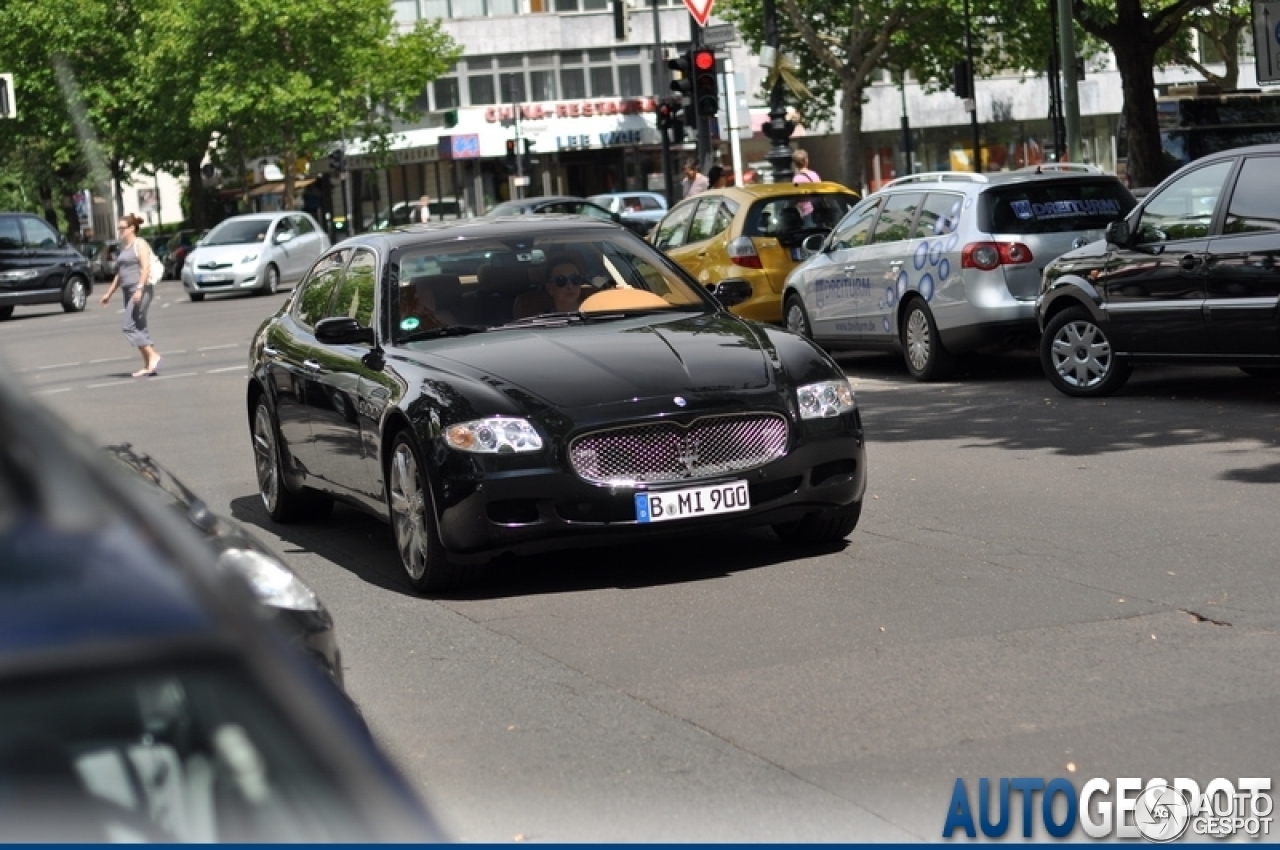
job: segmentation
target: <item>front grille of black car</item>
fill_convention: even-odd
[[[788,442],[788,422],[782,415],[767,413],[708,415],[687,425],[665,422],[621,427],[589,433],[575,438],[569,446],[569,458],[575,472],[585,480],[595,483],[629,482],[654,483],[705,478],[757,468],[785,455]]]

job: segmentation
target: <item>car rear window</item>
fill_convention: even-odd
[[[817,194],[811,193],[775,197],[757,202],[750,211],[743,230],[743,236],[779,236],[804,231],[831,230],[858,200],[857,196],[840,193]]]
[[[979,225],[983,231],[995,234],[1031,234],[1100,229],[1111,221],[1124,217],[1137,203],[1132,195],[1117,179],[1054,181],[1040,181],[993,187],[984,192],[979,203]]]

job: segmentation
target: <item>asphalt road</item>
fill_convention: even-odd
[[[956,778],[974,789],[980,777],[1069,777],[1078,791],[1089,777],[1276,778],[1280,764],[1280,534],[1280,384],[1217,368],[1138,370],[1122,394],[1104,401],[1070,400],[1051,389],[1028,354],[976,360],[956,381],[920,386],[890,356],[841,357],[856,382],[869,436],[869,493],[861,524],[844,548],[802,552],[785,549],[769,532],[689,539],[677,545],[584,551],[504,562],[485,585],[436,601],[407,592],[386,525],[342,507],[324,525],[276,526],[258,502],[243,402],[248,338],[285,296],[187,301],[176,283],[165,282],[151,315],[162,375],[131,380],[141,361],[118,332],[119,304],[66,316],[57,308],[21,308],[0,327],[0,358],[40,397],[96,442],[130,441],[178,472],[214,506],[258,528],[334,610],[351,690],[381,741],[418,784],[448,832],[466,841],[855,841],[940,838]]]

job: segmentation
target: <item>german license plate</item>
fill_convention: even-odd
[[[750,508],[748,485],[742,480],[712,485],[668,491],[639,493],[635,495],[637,521],[641,523],[658,522],[742,511]]]
[[[203,274],[197,276],[197,283],[221,283],[230,281],[231,277],[227,275],[217,274]]]

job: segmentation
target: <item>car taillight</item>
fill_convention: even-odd
[[[994,269],[1001,265],[1014,265],[1030,263],[1034,260],[1031,250],[1023,243],[993,242],[974,242],[963,246],[961,257],[962,268],[974,268],[986,271]]]
[[[754,244],[749,237],[741,236],[730,241],[726,247],[727,255],[733,263],[746,268],[762,269],[762,262],[756,251]]]

